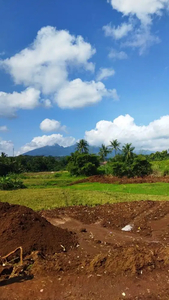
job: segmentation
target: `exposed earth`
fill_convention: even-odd
[[[129,300],[156,299],[169,300],[169,202],[140,201],[138,202],[122,203],[92,207],[75,206],[36,213],[30,209],[20,206],[10,205],[6,203],[0,203],[0,279],[0,300],[67,300],[94,300],[98,299],[111,300],[120,300],[125,299]],[[23,265],[21,266],[19,260],[19,251],[5,259],[1,258],[20,246],[23,248]]]
[[[75,181],[69,184],[70,185],[74,185],[80,183],[90,182],[92,183],[97,182],[101,183],[114,184],[123,184],[147,183],[153,183],[162,182],[169,183],[169,176],[158,176],[156,177],[153,175],[143,177],[139,177],[131,178],[123,177],[121,178],[109,175],[95,175],[79,180]]]

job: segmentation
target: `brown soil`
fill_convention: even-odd
[[[92,207],[82,207],[84,206],[62,208],[49,211],[44,211],[37,215],[31,210],[22,207],[10,206],[7,204],[0,206],[0,222],[2,217],[12,220],[12,217],[17,220],[16,211],[22,211],[21,217],[29,211],[30,215],[36,216],[31,224],[32,227],[36,225],[36,218],[46,226],[42,227],[41,235],[46,234],[44,228],[49,225],[52,230],[62,230],[62,236],[60,235],[59,243],[65,247],[66,243],[70,243],[66,253],[58,247],[58,251],[47,251],[43,256],[40,248],[28,255],[25,255],[23,266],[7,264],[0,267],[0,300],[14,299],[21,300],[57,300],[94,300],[98,299],[109,300],[120,300],[124,299],[131,300],[146,300],[150,299],[155,300],[160,299],[165,300],[169,300],[169,202],[140,201],[142,202],[122,203]],[[123,227],[129,224],[133,226],[131,232],[127,232],[121,231]],[[15,226],[18,234],[22,235],[22,226]],[[53,236],[48,232],[49,237],[45,236],[47,244],[50,245],[50,238]],[[24,247],[25,240],[20,240],[20,245]],[[65,238],[65,233],[69,234],[67,241]],[[0,223],[0,231],[4,224]],[[34,235],[38,237],[38,229]],[[26,222],[27,218],[21,221]],[[72,230],[76,235],[71,234]],[[75,241],[78,241],[75,248]],[[4,233],[1,232],[2,239]],[[11,234],[11,243],[13,238]]]
[[[52,226],[48,221],[32,210],[23,206],[15,205],[10,205],[7,203],[0,203],[0,255],[1,257],[6,255],[17,247],[22,246],[24,256],[29,254],[33,251],[39,251],[45,254],[52,254],[63,251],[62,245],[64,244],[65,249],[68,250],[76,244],[76,240],[74,235],[67,230]]]
[[[87,178],[80,180],[75,181],[70,184],[71,185],[88,182],[95,182],[111,184],[121,184],[138,183],[149,183],[164,182],[169,183],[169,176],[158,177],[150,176],[143,177],[127,178],[128,177],[119,178],[114,176],[94,175],[96,176],[91,176]]]

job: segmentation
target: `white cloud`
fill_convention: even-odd
[[[13,153],[13,148],[14,146],[12,142],[11,141],[7,141],[3,140],[0,138],[0,153],[3,152],[9,155],[12,155]]]
[[[0,126],[0,132],[4,132],[8,131],[8,130],[7,126]]]
[[[160,42],[160,41],[159,37],[156,36],[151,33],[151,28],[148,26],[139,26],[141,27],[137,28],[127,41],[123,43],[123,46],[128,47],[134,48],[138,48],[139,50],[139,54],[142,55],[146,50],[147,49],[151,46]]]
[[[72,65],[75,66],[83,66],[87,70],[94,71],[94,65],[88,61],[95,53],[95,49],[80,36],[75,37],[65,30],[60,30],[60,31],[53,27],[48,26],[43,28],[38,32],[37,36],[32,45],[24,49],[14,56],[1,62],[1,63],[12,76],[16,84],[23,84],[26,86],[34,86],[39,89],[45,94],[49,94],[57,91],[67,79],[68,75],[68,67]]]
[[[66,126],[61,126],[61,123],[59,121],[52,119],[47,119],[43,120],[40,124],[40,129],[45,132],[58,131],[64,131],[66,130]]]
[[[99,81],[107,79],[107,78],[112,76],[115,75],[115,71],[113,69],[109,68],[101,68],[99,71],[99,72],[97,76],[97,81]]]
[[[111,49],[109,53],[108,57],[114,59],[114,60],[118,59],[119,60],[123,60],[128,58],[128,55],[123,51],[118,51],[114,49]]]
[[[117,40],[123,37],[126,37],[126,41],[120,46],[130,47],[134,48],[139,49],[139,54],[141,55],[151,46],[160,42],[159,37],[151,33],[151,28],[153,21],[154,16],[161,16],[165,10],[169,8],[169,0],[142,0],[138,1],[134,0],[106,0],[111,4],[113,8],[119,12],[124,16],[128,16],[129,20],[129,23],[123,23],[117,27],[112,27],[110,24],[103,27],[105,32],[106,36],[111,36]],[[128,35],[129,31],[131,33]]]
[[[113,38],[117,40],[122,39],[120,38],[126,37],[129,33],[130,32],[134,29],[133,28],[132,24],[122,23],[122,24],[116,27],[114,25],[112,28],[111,24],[110,24],[103,26],[103,29],[105,33],[105,36],[108,36]]]
[[[137,150],[144,149],[154,151],[168,149],[169,147],[169,130],[168,132],[169,124],[169,115],[161,117],[161,118],[150,123],[146,126],[136,125],[133,118],[129,115],[124,115],[126,116],[121,115],[112,121],[107,121],[103,120],[98,122],[95,128],[90,131],[85,131],[85,138],[89,144],[94,145],[99,145],[104,144],[109,145],[111,140],[117,139],[119,141],[123,144],[126,143],[133,143]]]
[[[102,97],[107,97],[114,98],[116,101],[118,97],[116,90],[107,90],[102,82],[97,82],[93,81],[89,82],[84,82],[80,79],[79,78],[67,83],[58,93],[55,97],[55,100],[59,107],[64,108],[81,108],[85,106],[94,104],[102,100]]]
[[[141,20],[141,22],[146,23],[146,24],[151,23],[151,16],[155,15],[153,14],[160,15],[161,15],[163,9],[164,9],[168,8],[169,4],[169,0],[142,0],[138,1],[134,0],[108,0],[109,4],[110,2],[113,8],[114,9],[126,16],[129,15],[133,15],[137,17],[137,18]]]
[[[19,109],[33,109],[39,105],[40,92],[37,90],[33,88],[27,88],[26,90],[21,92],[22,93],[14,92],[10,94],[11,93],[0,92],[0,117],[4,117],[6,116],[8,117],[15,116],[16,111]]]
[[[21,148],[18,154],[24,153],[32,150],[46,146],[52,146],[56,144],[61,145],[59,146],[67,147],[75,144],[76,141],[74,137],[68,136],[70,137],[64,137],[63,135],[59,134],[53,134],[51,135],[46,135],[35,137],[34,137],[30,143],[28,143],[22,147]]]
[[[42,27],[38,33],[33,43],[28,47],[11,57],[0,61],[0,65],[11,75],[16,85],[17,84],[22,84],[27,87],[31,86],[35,89],[40,91],[42,98],[41,102],[47,108],[52,106],[53,102],[58,104],[62,108],[78,108],[93,104],[99,101],[101,101],[104,96],[112,96],[113,95],[111,91],[107,90],[103,83],[91,81],[92,82],[83,82],[79,77],[69,82],[69,74],[72,78],[72,73],[74,69],[89,71],[93,72],[95,68],[94,64],[90,60],[96,51],[94,47],[92,47],[90,43],[84,41],[82,36],[75,37],[65,30],[58,30],[52,26]],[[11,113],[11,115],[16,109],[23,108],[18,105]],[[6,110],[10,111],[10,106],[8,102]]]

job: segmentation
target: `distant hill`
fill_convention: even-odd
[[[69,155],[76,150],[76,145],[74,145],[67,147],[60,146],[57,144],[56,144],[52,146],[47,146],[35,149],[28,152],[24,153],[24,155],[35,156],[52,156],[56,157],[61,156],[67,156]],[[93,146],[89,146],[89,153],[98,154],[99,150],[99,147]],[[135,151],[136,154],[148,154],[153,153],[147,150],[142,150],[138,151]],[[113,157],[115,153],[114,154],[114,150],[112,153],[108,155],[108,158]]]
[[[35,149],[28,152],[24,153],[24,155],[35,156],[55,156],[53,157],[60,156],[67,156],[69,155],[76,150],[76,145],[71,146],[67,147],[60,146],[57,144],[56,144],[52,146],[47,146]],[[98,154],[99,150],[99,147],[95,147],[89,146],[89,152],[94,154]]]

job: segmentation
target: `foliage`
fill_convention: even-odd
[[[99,166],[99,159],[97,155],[84,153],[82,154],[76,151],[74,154],[73,152],[69,158],[68,156],[68,166],[67,168],[71,175],[79,176],[80,175],[89,176],[97,174],[97,169]]]
[[[101,161],[105,161],[106,158],[109,153],[111,153],[111,150],[103,144],[102,145],[99,150],[100,150],[99,153],[99,154]]]
[[[22,172],[35,172],[54,171],[58,171],[66,169],[67,161],[66,157],[56,157],[48,156],[50,157],[36,156],[28,156],[22,155],[15,157],[7,157],[3,152],[0,157],[0,176],[5,176],[10,173],[16,173],[18,174]]]
[[[83,153],[88,153],[89,151],[88,146],[89,148],[89,146],[86,140],[82,139],[76,144],[76,149],[78,152],[82,154]]]
[[[133,159],[134,155],[134,152],[133,152],[135,148],[134,146],[133,148],[131,143],[129,143],[125,144],[122,148],[122,153],[126,161],[131,160],[129,159]]]
[[[119,143],[117,139],[114,139],[116,140],[110,141],[110,146],[113,152],[113,149],[115,151],[115,155],[116,155],[118,150],[120,150],[119,146],[120,148],[120,141]]]
[[[10,190],[21,189],[25,188],[25,186],[21,180],[15,176],[5,176],[0,178],[0,190]]]
[[[152,161],[160,161],[169,159],[169,154],[167,150],[163,150],[162,152],[156,151],[158,152],[152,153],[149,155],[148,154],[148,158]]]
[[[152,173],[152,169],[151,164],[147,159],[145,156],[139,155],[135,157],[132,164],[132,177],[135,176],[139,177],[143,177],[151,174]]]
[[[129,156],[124,154],[117,156],[108,163],[109,173],[110,174],[115,175],[113,176],[121,177],[125,176],[130,178],[131,177],[143,177],[151,174],[152,173],[152,169],[151,164],[145,156],[141,155],[133,155]]]

